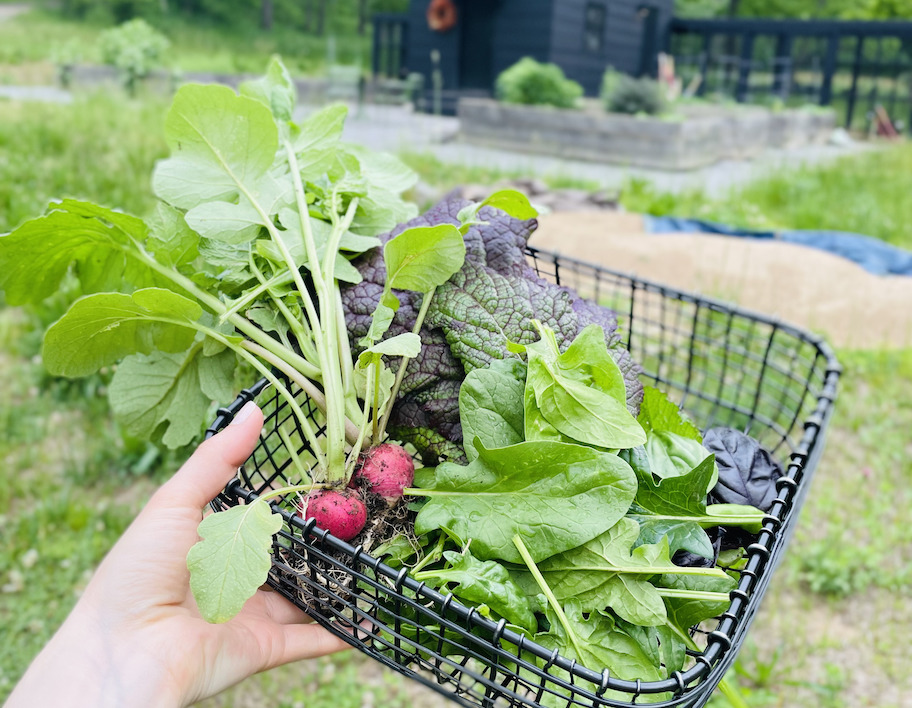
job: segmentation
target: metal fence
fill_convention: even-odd
[[[760,104],[793,106],[810,104],[833,107],[846,127],[866,131],[871,129],[878,106],[884,110],[898,130],[912,130],[912,22],[864,22],[829,20],[812,21],[749,19],[722,19],[708,20],[675,18],[669,27],[668,50],[675,58],[678,72],[686,85],[692,82],[697,94]]]

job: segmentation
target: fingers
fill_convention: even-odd
[[[240,410],[230,425],[214,436],[200,445],[191,457],[170,480],[159,491],[155,496],[156,503],[200,509],[219,493],[234,476],[238,469],[247,459],[256,445],[263,423],[263,413],[251,400]]]
[[[281,655],[277,657],[277,662],[269,668],[300,660],[316,658],[341,651],[351,647],[348,643],[317,624],[296,624],[283,627],[284,641],[284,650]]]

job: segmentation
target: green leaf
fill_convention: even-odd
[[[334,104],[324,108],[309,116],[299,125],[300,133],[294,143],[295,152],[306,155],[322,151],[328,151],[335,147],[341,137],[348,112],[348,108],[343,104]]]
[[[640,526],[640,534],[636,544],[653,544],[665,539],[669,546],[669,551],[672,556],[679,550],[685,550],[709,559],[714,558],[714,549],[710,540],[703,528],[694,520],[676,520],[656,518],[648,514],[628,513],[627,518],[637,521]],[[639,507],[633,506],[632,510]]]
[[[714,473],[714,456],[710,455],[688,474],[656,480],[652,473],[637,465],[634,466],[639,482],[639,486],[636,498],[637,504],[652,513],[662,515],[703,517],[706,513],[706,488]]]
[[[212,356],[203,356],[202,341],[186,352],[174,354],[155,352],[149,355],[140,354],[129,356],[118,366],[112,379],[108,394],[112,409],[129,434],[142,438],[150,438],[155,431],[163,428],[162,441],[168,447],[175,448],[191,443],[208,423],[208,412],[212,402],[228,402],[236,394],[233,383],[236,358],[233,352],[226,350]]]
[[[665,393],[653,387],[644,387],[644,398],[640,408],[639,421],[648,434],[652,432],[667,432],[702,443],[702,436],[698,428],[683,414],[678,405],[671,401]]]
[[[479,209],[488,206],[498,209],[506,213],[511,217],[522,220],[532,219],[538,216],[538,212],[530,203],[527,197],[519,191],[507,189],[496,192],[483,201],[479,204]]]
[[[175,267],[192,263],[199,254],[200,236],[189,227],[182,212],[160,201],[154,215],[149,224],[149,237],[146,244],[147,250],[154,255],[156,260],[164,265]]]
[[[558,439],[562,437],[607,449],[627,448],[642,444],[646,439],[641,427],[629,412],[626,405],[626,390],[622,373],[607,350],[602,329],[595,325],[584,328],[564,354],[560,354],[553,329],[541,326],[542,339],[527,346],[528,366],[525,401],[526,421],[526,439]]]
[[[421,350],[421,339],[419,335],[411,332],[405,332],[377,343],[368,348],[366,352],[389,356],[415,358]]]
[[[420,575],[421,580],[432,583],[436,588],[451,583],[457,585],[451,590],[454,594],[472,603],[486,604],[493,610],[513,624],[534,632],[537,628],[537,622],[529,602],[522,590],[511,578],[506,568],[496,561],[480,561],[473,556],[468,549],[463,554],[450,551],[443,552],[449,566],[445,569],[424,571]]]
[[[190,586],[202,617],[208,622],[223,623],[235,616],[266,580],[271,566],[270,550],[274,535],[282,528],[282,517],[271,510],[266,502],[255,501],[249,504],[233,507],[206,517],[199,526],[198,532],[202,540],[191,548],[187,557],[187,565],[190,571]]]
[[[142,221],[134,217],[80,202],[66,200],[50,206],[53,210],[47,215],[27,221],[12,232],[0,237],[0,289],[4,290],[8,304],[15,305],[41,301],[59,290],[61,283],[73,264],[84,292],[96,292],[102,290],[119,290],[125,286],[144,287],[164,284],[164,279],[154,270],[140,261],[139,246],[147,237],[147,228]]]
[[[297,91],[289,73],[279,57],[272,56],[265,75],[259,79],[242,82],[239,87],[240,94],[254,99],[269,107],[274,117],[278,120],[287,122],[292,120],[294,110],[297,100]]]
[[[557,648],[567,659],[575,659],[585,667],[598,672],[606,667],[615,678],[627,680],[658,681],[665,677],[655,661],[655,653],[630,636],[609,616],[598,612],[592,613],[586,618],[579,603],[571,599],[564,606],[564,611],[569,627],[569,632],[550,607],[546,613],[550,626],[549,632],[537,634],[534,639],[548,648]]]
[[[665,607],[659,594],[648,581],[650,576],[669,571],[673,566],[669,556],[667,543],[639,547],[631,550],[639,534],[639,527],[636,522],[625,518],[603,534],[583,545],[548,559],[539,564],[539,568],[558,600],[563,602],[574,598],[578,600],[583,611],[592,612],[609,607],[619,616],[633,624],[649,626],[657,626],[666,622]]]
[[[695,468],[707,459],[712,454],[698,442],[671,432],[653,430],[648,433],[645,447],[650,463],[652,473],[659,478],[667,478],[689,474]],[[718,477],[713,458],[713,467],[714,473],[707,482],[707,488],[702,491],[706,494],[714,487]]]
[[[702,599],[664,597],[668,618],[668,623],[684,633],[689,633],[690,627],[725,612],[731,603],[729,597],[719,601],[710,601]],[[720,576],[684,575],[662,575],[654,581],[660,587],[678,590],[704,592],[729,593],[738,585],[734,579],[724,573]]]
[[[474,370],[466,376],[459,390],[459,407],[465,452],[469,461],[476,459],[478,455],[473,442],[477,437],[485,448],[490,449],[504,447],[523,442],[524,425],[523,400],[526,367],[516,359],[494,360],[490,367]]]
[[[204,86],[189,84],[181,87],[176,94],[165,123],[165,133],[172,157],[158,162],[153,175],[153,188],[160,198],[178,208],[191,209],[207,201],[234,202],[243,188],[254,192],[273,164],[278,146],[278,130],[270,109],[256,100],[238,95],[229,87],[213,85]]]
[[[53,374],[74,377],[87,375],[134,353],[149,354],[154,348],[169,353],[181,352],[190,347],[196,333],[193,326],[203,314],[198,304],[178,294],[159,288],[147,288],[128,295],[117,293],[103,293],[87,296],[74,302],[66,314],[46,331],[42,353],[45,366]]]
[[[583,611],[596,611],[608,607],[624,620],[636,625],[653,626],[664,624],[666,615],[662,597],[649,581],[653,576],[680,572],[701,573],[710,576],[722,576],[724,571],[716,569],[680,569],[672,563],[667,540],[663,538],[658,543],[633,547],[641,530],[633,519],[624,518],[608,531],[583,545],[548,559],[539,564],[539,568],[558,600],[562,601],[577,598]]]
[[[453,274],[459,271],[465,259],[465,241],[456,227],[450,224],[444,224],[439,226],[410,228],[387,242],[384,248],[384,255],[387,273],[386,283],[388,288],[409,290],[426,293],[446,282]]]
[[[466,467],[446,462],[437,467],[434,487],[420,493],[431,498],[417,516],[415,527],[418,535],[444,526],[462,538],[472,539],[473,552],[481,559],[500,558],[517,564],[523,561],[512,540],[515,535],[522,536],[535,562],[583,544],[613,526],[628,510],[636,489],[635,477],[627,464],[614,455],[578,445],[554,442],[525,442],[498,449],[486,450],[477,439],[473,442],[479,456]]]

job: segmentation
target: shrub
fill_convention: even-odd
[[[613,112],[632,114],[644,113],[650,115],[656,115],[662,113],[665,108],[665,101],[660,84],[652,79],[645,78],[635,79],[629,76],[620,74],[609,68],[604,74],[601,94],[606,110]]]
[[[119,26],[105,31],[100,35],[101,54],[104,62],[116,68],[124,85],[131,94],[135,93],[136,82],[148,76],[151,71],[163,65],[163,56],[171,44],[168,39],[142,19],[134,19]]]
[[[557,65],[540,63],[527,56],[501,73],[497,78],[496,89],[498,98],[504,102],[531,105],[550,105],[562,108],[573,108],[578,100],[583,94],[583,88],[579,83],[566,78],[562,70]]]

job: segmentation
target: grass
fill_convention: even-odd
[[[912,248],[912,143],[899,143],[860,155],[848,156],[829,164],[789,169],[734,189],[726,194],[711,197],[701,190],[674,194],[657,191],[643,180],[631,180],[623,191],[622,203],[629,211],[652,214],[707,219],[742,227],[765,230],[806,229],[846,231],[871,236],[901,247]]]
[[[326,37],[309,34],[279,21],[272,32],[261,30],[255,22],[226,27],[200,20],[174,17],[155,21],[156,26],[172,41],[165,60],[169,68],[182,72],[261,73],[272,54],[281,54],[292,73],[310,75],[321,73],[332,56],[337,63],[366,65],[370,58],[370,34],[358,35],[341,18],[335,30],[331,21]],[[21,67],[30,64],[54,64],[61,52],[81,64],[101,64],[98,36],[109,27],[109,23],[67,19],[51,11],[35,9],[0,25],[0,76],[21,77]]]
[[[155,206],[150,187],[151,167],[157,159],[167,154],[162,128],[166,106],[164,100],[152,97],[134,102],[118,95],[92,94],[79,98],[71,105],[55,105],[38,103],[0,102],[0,232],[11,229],[27,218],[42,213],[50,198],[73,197],[97,201],[135,214],[145,214]]]

